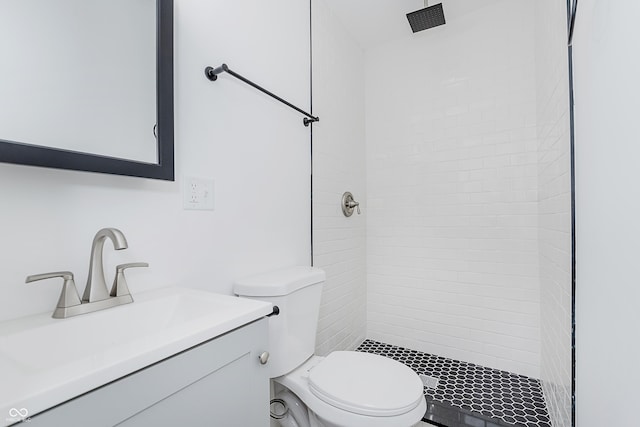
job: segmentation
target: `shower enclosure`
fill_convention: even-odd
[[[328,272],[327,292],[321,308],[319,352],[360,344],[362,338],[540,379],[554,427],[571,425],[571,177],[566,5],[548,0],[537,2],[495,0],[472,5],[467,2],[443,2],[447,23],[413,35],[402,13],[398,22],[407,34],[379,42],[376,37],[353,33],[356,28],[366,32],[368,22],[357,22],[348,6],[332,0],[312,2],[313,108],[323,115],[323,124],[313,130],[314,262]],[[344,218],[340,212],[340,196],[346,189],[358,195],[363,215]],[[416,2],[407,2],[406,13],[416,9]],[[391,28],[396,17],[384,13]],[[338,71],[328,65],[343,64]],[[378,24],[379,34],[388,31]]]

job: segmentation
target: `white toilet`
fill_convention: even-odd
[[[322,286],[325,280],[324,270],[311,267],[295,267],[250,277],[237,281],[233,291],[241,297],[263,300],[270,302],[279,309],[279,314],[269,318],[270,355],[269,362],[270,376],[273,380],[277,402],[281,403],[282,427],[411,427],[421,420],[426,411],[426,402],[423,393],[423,385],[417,374],[405,365],[388,358],[367,353],[348,351],[336,351],[325,357],[313,356]]]

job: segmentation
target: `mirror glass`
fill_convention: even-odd
[[[163,0],[1,0],[0,5],[0,55],[4,59],[0,72],[0,161],[168,179],[173,177],[172,2]]]

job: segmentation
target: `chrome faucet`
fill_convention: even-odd
[[[106,283],[103,266],[103,250],[106,237],[112,241],[115,250],[122,250],[128,248],[126,238],[120,230],[113,228],[103,228],[97,232],[93,240],[91,251],[89,272],[87,282],[82,299],[83,302],[93,302],[103,300],[109,298],[110,296]]]
[[[57,318],[65,318],[133,302],[133,299],[128,288],[124,273],[125,269],[133,267],[148,267],[148,263],[131,263],[116,266],[116,274],[111,291],[107,288],[103,265],[103,249],[105,241],[108,237],[116,250],[126,249],[128,245],[125,237],[122,232],[114,228],[105,228],[98,231],[93,240],[91,251],[89,272],[86,287],[83,294],[82,300],[80,300],[74,281],[72,272],[65,271],[27,276],[26,283],[50,278],[59,277],[64,279],[63,289],[52,317]]]

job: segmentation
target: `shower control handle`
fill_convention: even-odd
[[[353,213],[354,209],[357,209],[357,214],[361,214],[360,208],[359,206],[359,202],[355,201],[351,192],[345,192],[342,197],[342,212],[346,217],[350,217]]]
[[[359,205],[359,202],[351,201],[350,200],[347,204],[347,207],[350,208],[356,208],[358,214],[362,214],[361,213]]]

